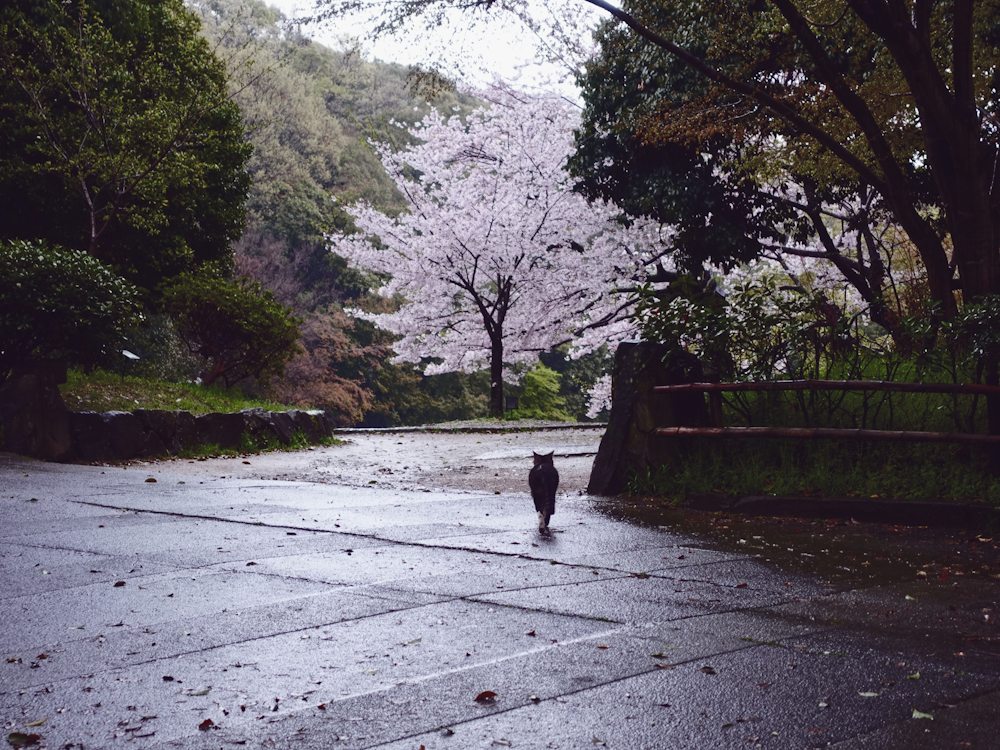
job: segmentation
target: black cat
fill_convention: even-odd
[[[553,463],[553,452],[543,455],[533,452],[534,464],[529,472],[528,481],[535,507],[538,512],[538,527],[540,532],[547,532],[549,520],[555,511],[555,498],[560,476]]]

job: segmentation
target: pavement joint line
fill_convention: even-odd
[[[647,675],[670,670],[655,664],[651,669],[643,670],[565,692],[535,701],[528,698],[519,704],[491,711],[487,714],[469,718],[388,740],[362,746],[365,750],[393,744],[446,728],[457,727],[477,722],[487,718],[519,710],[528,706],[552,702],[570,696],[575,696]],[[429,680],[442,676],[459,673],[487,665],[497,664],[523,656],[599,638],[606,638],[610,632],[604,632],[557,643],[552,646],[541,647],[514,655],[466,667],[461,667],[431,675],[426,675],[414,680],[406,680],[395,685],[418,685]],[[752,648],[761,647],[761,644],[752,643],[747,645],[701,657],[670,663],[671,668],[705,661],[710,658],[732,654]],[[383,688],[327,701],[333,703],[382,692],[392,688]],[[611,633],[622,632],[630,628],[627,626]],[[298,709],[304,711],[311,707]]]
[[[73,675],[35,685],[36,688],[45,685],[52,685],[78,679],[82,676],[92,677],[98,674],[107,674],[122,670],[176,659],[181,657],[207,653],[217,650],[277,637],[286,636],[326,627],[331,627],[350,622],[361,622],[367,619],[426,607],[457,600],[457,597],[451,597],[440,601],[419,603],[400,602],[407,605],[384,612],[343,619],[326,623],[316,624],[294,629],[269,633],[253,637],[216,644],[202,648],[176,652],[150,659],[130,661],[128,663],[84,675]],[[58,641],[57,643],[76,643],[94,640],[95,636],[68,641]],[[164,621],[156,626],[169,625],[172,621]],[[0,695],[13,694],[13,690],[8,694],[0,687]],[[306,596],[318,596],[323,594],[318,592]],[[134,631],[134,626],[124,626]],[[372,597],[382,599],[386,597]]]
[[[290,529],[317,534],[341,535],[377,541],[392,545],[430,549],[456,551],[510,558],[517,558],[534,562],[543,562],[570,567],[581,567],[594,570],[599,570],[628,577],[645,578],[655,578],[680,582],[700,583],[722,589],[733,588],[729,584],[693,579],[675,578],[660,574],[631,571],[601,566],[568,563],[545,557],[538,557],[519,552],[505,552],[453,545],[423,543],[418,541],[407,541],[371,534],[341,530],[319,529],[289,525],[278,525],[205,515],[103,504],[91,501],[73,500],[74,503],[128,512],[164,515],[181,518],[196,519],[276,529]],[[691,567],[711,563],[694,563]],[[599,581],[589,581],[586,583],[595,583]],[[545,588],[543,586],[526,588]]]
[[[549,557],[539,557],[520,552],[510,552],[444,544],[433,544],[412,540],[408,541],[381,536],[375,533],[369,534],[341,529],[335,530],[283,525],[269,524],[259,521],[253,521],[198,514],[190,514],[173,511],[137,508],[79,500],[73,500],[69,502],[130,513],[161,515],[190,519],[194,519],[273,529],[287,529],[315,534],[323,534],[353,537],[387,543],[385,544],[427,549],[457,551],[508,558],[516,558],[536,562],[543,562],[570,567],[581,567],[625,574],[635,577],[641,577],[637,572],[599,566],[562,562]],[[489,533],[504,534],[506,530],[499,529]]]

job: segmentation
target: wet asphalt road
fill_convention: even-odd
[[[6,738],[48,748],[467,748],[1000,748],[1000,655],[996,579],[991,576],[849,580],[776,566],[758,552],[721,548],[705,536],[666,525],[632,522],[608,500],[561,494],[551,536],[539,536],[527,492],[451,492],[216,477],[151,469],[45,465],[0,455],[0,572],[5,587],[0,609],[0,713]]]

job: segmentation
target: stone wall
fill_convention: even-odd
[[[216,445],[223,449],[239,448],[247,442],[261,447],[278,443],[287,446],[299,430],[311,444],[331,436],[333,424],[324,412],[299,410],[276,412],[255,408],[233,413],[215,413],[196,416],[186,411],[147,410],[96,412],[69,412],[64,405],[58,387],[66,378],[66,365],[58,362],[39,362],[17,369],[0,388],[0,449],[48,461],[66,462],[79,461],[88,462],[121,461],[137,458],[173,455],[207,445]]]
[[[98,412],[69,412],[69,423],[77,460],[86,462],[119,461],[139,458],[174,455],[206,445],[215,445],[223,449],[241,448],[245,441],[258,446],[276,443],[288,445],[299,430],[311,444],[332,435],[332,424],[325,412],[317,410],[299,410],[275,412],[255,408],[233,413],[215,413],[194,415],[186,411],[147,410]]]

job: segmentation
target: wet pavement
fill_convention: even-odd
[[[0,605],[0,715],[10,744],[52,748],[502,748],[1000,748],[999,552],[987,531],[933,530],[820,521],[747,519],[723,514],[676,513],[650,504],[589,497],[581,493],[599,433],[582,431],[509,435],[355,435],[347,445],[288,454],[108,467],[46,465],[0,454],[0,571],[6,592]],[[553,450],[564,479],[549,537],[538,534],[526,485],[531,449]]]

